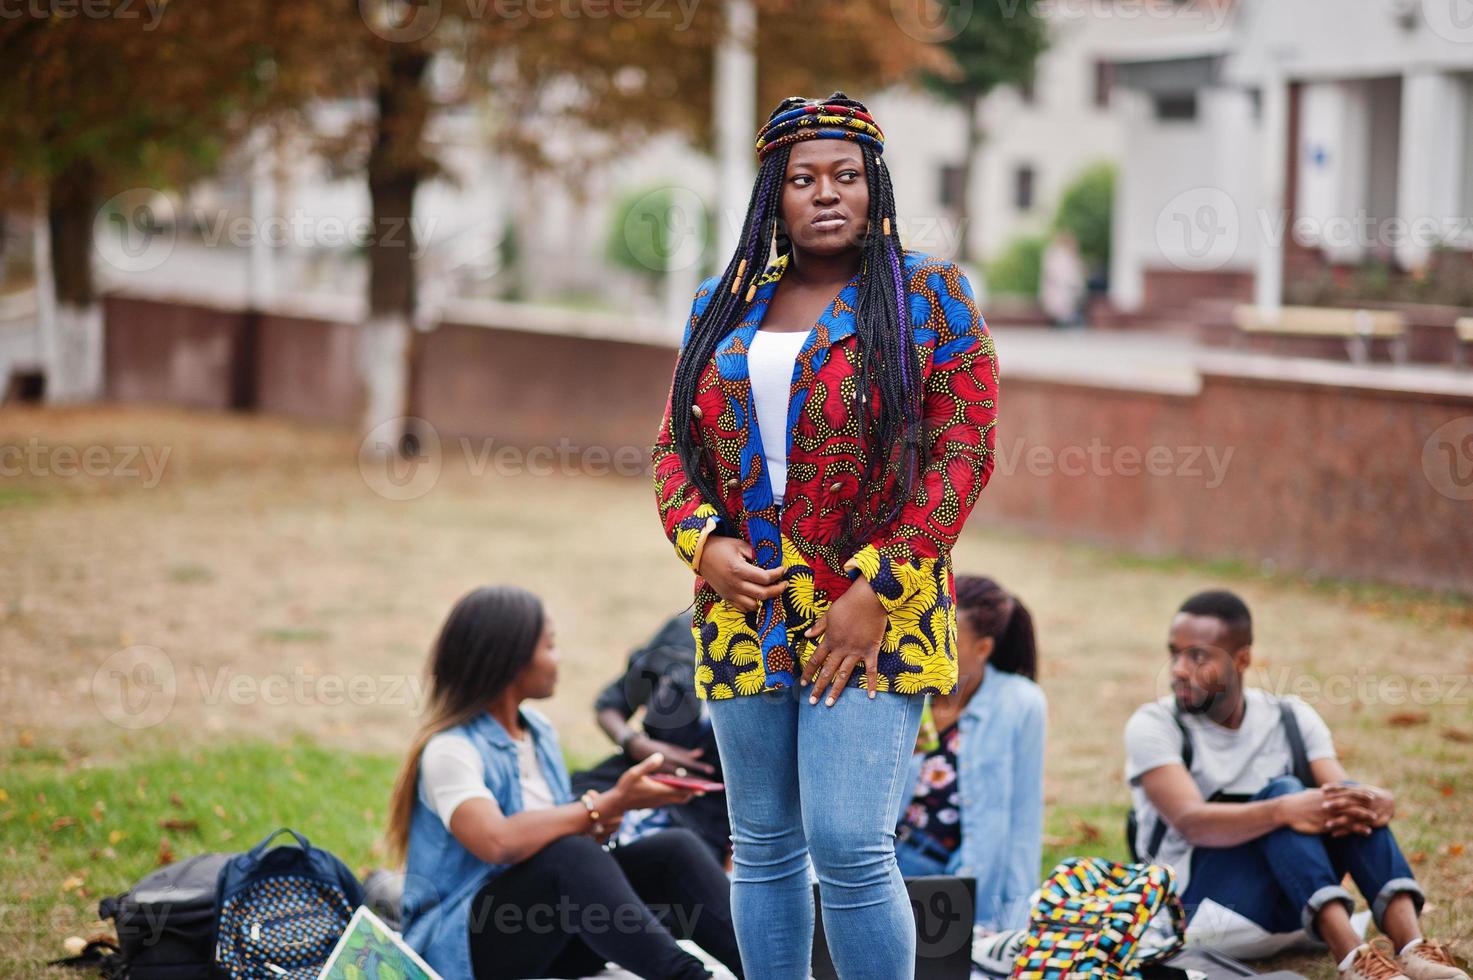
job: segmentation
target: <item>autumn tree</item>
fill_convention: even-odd
[[[1029,85],[1033,79],[1037,61],[1048,45],[1048,23],[1039,15],[1035,4],[1016,0],[978,0],[974,3],[951,6],[944,15],[930,22],[930,35],[950,58],[950,65],[940,72],[926,71],[921,75],[924,87],[961,108],[967,122],[956,212],[963,228],[958,259],[963,262],[972,261],[969,228],[973,213],[971,190],[978,156],[985,138],[980,117],[981,104],[992,91],[1003,85]]]
[[[102,387],[103,324],[93,277],[93,229],[100,205],[112,193],[131,186],[174,187],[211,170],[232,141],[259,115],[292,103],[292,81],[307,82],[305,71],[280,79],[264,36],[297,37],[317,33],[311,8],[280,0],[238,0],[229,4],[184,0],[167,4],[94,0],[80,5],[26,5],[0,21],[0,63],[6,66],[6,83],[0,87],[0,172],[44,201],[56,305],[51,335],[45,338],[48,397],[62,401],[96,398]]]

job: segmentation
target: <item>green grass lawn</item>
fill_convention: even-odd
[[[558,631],[562,669],[556,696],[540,705],[557,725],[570,762],[598,760],[611,749],[591,716],[594,694],[619,673],[629,652],[690,599],[690,577],[660,533],[648,479],[474,475],[447,464],[435,489],[413,502],[376,496],[360,471],[353,435],[253,416],[113,407],[100,410],[8,410],[0,418],[0,444],[169,447],[168,467],[156,487],[125,477],[6,477],[0,484],[0,652],[0,978],[44,975],[37,963],[63,955],[66,938],[97,933],[97,899],[123,890],[168,857],[248,848],[278,826],[294,827],[362,873],[388,861],[376,848],[394,775],[419,713],[413,689],[438,626],[455,599],[477,584],[516,581],[543,596]],[[1068,855],[1124,856],[1123,724],[1137,705],[1162,694],[1165,629],[1175,605],[1198,588],[1230,586],[1253,607],[1256,639],[1251,683],[1303,694],[1326,719],[1348,772],[1397,794],[1396,832],[1430,898],[1423,920],[1430,933],[1473,953],[1473,750],[1473,604],[1463,598],[1265,573],[1240,564],[1206,564],[1146,558],[1020,534],[988,524],[984,499],[954,551],[957,571],[992,575],[1026,601],[1040,641],[1040,680],[1049,700],[1045,868]],[[167,703],[143,726],[118,713],[114,657],[147,647],[172,682]],[[1335,976],[1326,956],[1280,961],[1318,980]]]

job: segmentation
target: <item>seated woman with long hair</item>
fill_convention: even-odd
[[[1032,616],[1022,602],[989,578],[961,574],[955,578],[960,682],[952,695],[930,697],[909,775],[914,789],[898,819],[896,853],[903,875],[953,874],[977,879],[976,924],[1003,931],[1027,926],[1030,894],[1038,887],[1041,875],[1044,750],[1047,706],[1043,691],[1035,682],[1037,659]]]
[[[515,586],[477,588],[457,602],[443,625],[429,661],[428,713],[394,785],[387,842],[405,860],[404,939],[446,980],[583,976],[600,972],[607,960],[650,980],[710,977],[702,961],[678,945],[675,935],[695,942],[739,977],[743,975],[731,920],[729,880],[710,850],[692,831],[671,828],[608,851],[605,846],[626,810],[683,803],[693,794],[646,778],[663,760],[656,754],[629,769],[611,789],[574,798],[555,730],[545,716],[523,702],[553,695],[560,663],[554,651],[554,631],[537,596]]]

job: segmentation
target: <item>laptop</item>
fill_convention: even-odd
[[[917,935],[915,980],[969,980],[971,973],[971,955],[975,914],[976,878],[943,875],[907,877],[905,882],[916,921]],[[811,973],[814,980],[839,980],[826,940],[817,882],[814,882],[815,927]]]

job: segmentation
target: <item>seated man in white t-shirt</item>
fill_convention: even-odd
[[[1145,859],[1172,866],[1189,920],[1188,939],[1245,957],[1271,955],[1303,939],[1327,943],[1346,980],[1469,980],[1444,946],[1423,938],[1417,921],[1425,899],[1389,828],[1395,801],[1388,790],[1350,782],[1336,757],[1329,729],[1315,710],[1300,699],[1244,687],[1244,674],[1251,662],[1252,626],[1248,607],[1232,592],[1209,590],[1187,599],[1171,622],[1168,643],[1173,694],[1138,708],[1125,728],[1126,768],[1138,819],[1136,849]],[[1340,884],[1347,872],[1370,904],[1373,919],[1394,946],[1364,942],[1350,922],[1355,900]],[[1315,786],[1296,776],[1291,727],[1304,747],[1299,764]]]

